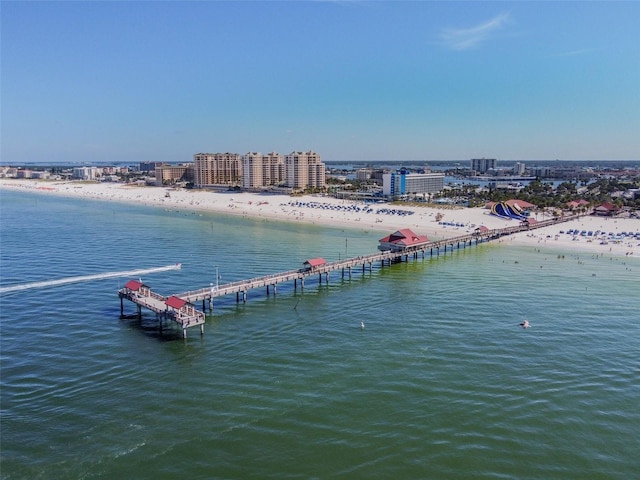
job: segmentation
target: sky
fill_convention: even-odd
[[[510,160],[640,160],[640,1],[517,1],[336,1],[103,1],[3,1],[0,5],[1,125],[0,165],[34,162],[189,162],[198,152],[270,152],[315,151],[326,161],[427,160],[465,160],[482,157]]]

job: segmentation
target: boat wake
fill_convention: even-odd
[[[6,293],[38,288],[64,285],[74,283],[113,278],[144,275],[174,270],[179,270],[182,264],[177,264],[161,267],[115,272],[108,272],[96,274],[72,277],[14,285],[4,287],[0,287],[0,295]]]

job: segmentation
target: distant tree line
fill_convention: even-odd
[[[609,202],[620,207],[629,207],[635,209],[640,209],[640,198],[623,198],[621,193],[628,190],[640,188],[640,177],[635,177],[627,180],[621,180],[614,178],[602,178],[591,183],[564,181],[554,189],[553,184],[536,179],[516,193],[500,189],[479,189],[475,186],[469,186],[465,193],[471,205],[480,205],[490,201],[502,201],[513,198],[529,202],[542,208],[546,207],[565,208],[570,201],[586,200],[592,207],[607,202]]]

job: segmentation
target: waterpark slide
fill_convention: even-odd
[[[512,207],[504,202],[498,202],[492,206],[491,211],[494,215],[505,218],[512,218],[516,219],[521,220],[526,218],[523,211],[519,206],[515,205]]]

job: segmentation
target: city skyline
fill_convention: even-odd
[[[327,161],[463,160],[480,157],[522,160],[635,160],[640,159],[640,33],[636,27],[640,14],[638,2],[369,2],[349,1],[277,2],[2,2],[2,142],[0,163],[63,162],[188,162],[197,151],[239,152],[316,151]]]

